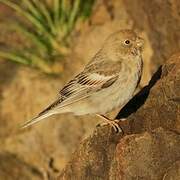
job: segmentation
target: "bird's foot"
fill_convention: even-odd
[[[106,121],[97,125],[98,126],[104,126],[109,125],[113,128],[116,133],[120,133],[123,132],[123,131],[119,124],[118,123],[120,120],[115,119],[115,120],[110,119],[103,115],[96,114],[98,115],[96,116],[102,117],[100,118],[104,118],[102,119]]]

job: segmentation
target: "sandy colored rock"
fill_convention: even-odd
[[[166,177],[179,177],[179,171],[178,166],[172,166],[173,163],[177,161],[180,157],[180,136],[173,132],[165,130],[161,128],[156,129],[151,132],[147,132],[139,134],[128,135],[124,137],[116,135],[107,128],[102,129],[98,129],[94,132],[92,136],[83,141],[79,147],[74,154],[73,157],[59,177],[60,180],[64,180],[69,179],[74,180],[78,179],[79,180],[83,179],[92,180],[97,180],[95,179],[104,180],[131,180],[135,179],[150,180],[158,180],[162,178],[166,172]],[[167,172],[167,170],[170,166],[172,168]]]
[[[166,173],[164,174],[163,179],[164,180],[179,180],[180,178],[180,161],[178,161],[176,162],[169,167],[168,168]]]
[[[116,147],[116,151],[115,156],[112,162],[111,170],[109,174],[111,180],[117,179],[128,180],[138,179],[147,180],[160,180],[163,176],[167,169],[175,162],[180,158],[180,136],[177,134],[160,128],[154,130],[150,133],[145,132],[141,134],[129,135],[121,139]],[[174,170],[174,177],[178,175]]]
[[[61,174],[58,179],[66,180],[67,179],[76,180],[76,179],[80,180],[87,179],[87,180],[102,179],[106,180],[110,177],[109,176],[110,165],[115,153],[116,146],[121,136],[111,132],[111,129],[107,127],[102,127],[104,128],[97,128],[92,135],[83,141],[73,155],[71,160]]]
[[[166,173],[165,173],[163,178],[165,179],[163,180],[171,180],[171,179],[175,180],[179,180],[180,178],[180,161],[178,161],[173,164],[168,168]]]
[[[0,179],[3,180],[38,180],[42,180],[43,178],[43,176],[40,171],[39,171],[34,167],[31,165],[24,162],[20,159],[14,154],[9,153],[7,152],[3,152],[5,153],[0,153]]]

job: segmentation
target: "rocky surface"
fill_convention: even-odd
[[[0,153],[0,179],[3,180],[39,180],[43,179],[42,173],[37,170],[36,168],[31,165],[24,162],[20,159],[17,156],[17,155],[6,152],[2,153]]]
[[[162,73],[161,69],[154,75],[149,85],[142,90],[119,114],[119,117],[125,116],[127,112],[132,113],[127,119],[127,121],[122,121],[120,123],[124,130],[124,135],[117,135],[109,128],[97,129],[90,137],[83,141],[58,179],[109,179],[113,180],[117,179],[128,180],[138,179],[149,180],[159,180],[165,178],[180,178],[178,161],[180,160],[180,120],[179,115],[180,106],[179,101],[180,93],[179,89],[180,85],[180,54],[173,55],[162,68]],[[136,112],[136,107],[133,107],[133,104],[136,105],[140,102],[144,103]]]
[[[66,168],[59,178],[60,179],[70,179],[74,180],[79,179],[101,179],[120,180],[118,179],[127,180],[137,179],[150,180],[159,180],[164,178],[162,177],[171,178],[169,177],[179,178],[179,166],[176,162],[180,157],[179,150],[180,152],[180,136],[175,133],[159,128],[151,132],[147,132],[138,134],[128,135],[122,138],[115,135],[111,133],[106,129],[100,130],[95,131],[93,135],[82,143],[75,153],[72,159],[66,167]]]
[[[174,165],[173,163],[171,167],[169,167],[163,177],[164,179],[165,180],[179,180],[180,176],[180,161],[175,162]]]

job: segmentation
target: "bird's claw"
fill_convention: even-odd
[[[107,122],[108,121],[99,124],[98,123],[96,127],[100,127],[104,126],[109,125],[113,128],[116,133],[120,133],[123,132],[123,131],[119,124],[118,125],[119,120],[111,120],[113,121],[109,121]]]

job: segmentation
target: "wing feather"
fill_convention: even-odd
[[[86,66],[84,70],[73,79],[66,84],[63,89],[59,92],[60,96],[61,102],[58,107],[64,106],[70,103],[75,102],[79,99],[85,98],[102,89],[107,88],[113,84],[118,78],[120,71],[121,67],[121,63],[114,62],[108,61],[100,61],[96,63],[95,64],[93,60],[92,63],[90,63]]]

